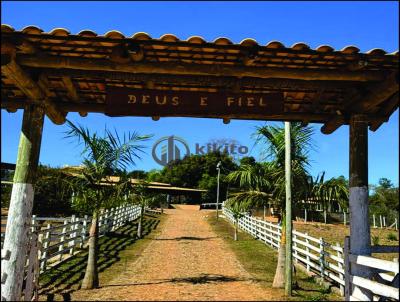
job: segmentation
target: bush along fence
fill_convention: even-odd
[[[37,296],[38,279],[39,274],[58,265],[80,251],[88,241],[88,237],[91,221],[91,217],[87,216],[81,218],[74,216],[64,218],[44,217],[39,217],[33,216],[31,225],[30,236],[30,241],[28,250],[26,270],[24,281],[25,287],[22,293],[24,301],[29,301]],[[129,222],[137,219],[140,215],[140,206],[132,205],[126,205],[115,208],[104,210],[100,213],[99,222],[99,236],[102,236],[119,228]],[[8,260],[11,252],[2,249],[2,260]],[[146,209],[146,211],[154,214],[162,212],[158,210]],[[3,271],[1,281],[4,285],[7,276]],[[4,234],[2,232],[2,239]]]
[[[353,286],[353,292],[357,292],[354,287],[367,280],[369,285],[364,284],[363,288],[367,287],[371,291],[373,295],[392,298],[397,294],[395,299],[399,300],[398,278],[399,280],[398,267],[398,263],[379,259],[372,257],[358,256],[349,254],[349,249],[342,248],[339,243],[333,244],[327,242],[322,238],[316,238],[304,233],[293,230],[293,255],[294,262],[304,267],[308,272],[312,272],[319,275],[320,279],[331,283],[339,287],[342,296],[350,297],[355,300],[357,299],[355,295],[350,295],[350,286]],[[279,247],[282,227],[277,224],[265,221],[248,215],[245,215],[238,220],[238,227],[252,236],[277,250]],[[351,265],[346,265],[346,261],[360,265],[365,265],[375,268],[374,278],[380,281],[374,281],[350,275],[350,269]],[[388,253],[399,252],[399,246],[373,246],[373,253]],[[223,213],[226,219],[232,223],[236,223],[229,208],[223,207]],[[396,275],[393,276],[385,272],[391,272]],[[377,269],[384,272],[378,272]],[[369,286],[373,283],[373,287]]]

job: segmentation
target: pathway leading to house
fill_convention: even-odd
[[[280,299],[270,290],[263,288],[243,269],[233,253],[222,239],[217,237],[206,220],[206,215],[210,215],[210,211],[199,211],[196,206],[180,206],[179,208],[166,210],[167,218],[163,225],[161,233],[150,243],[139,258],[134,262],[126,264],[126,270],[122,272],[107,284],[102,284],[101,288],[94,290],[78,291],[73,294],[73,300],[275,300]]]

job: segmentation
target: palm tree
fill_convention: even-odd
[[[267,158],[271,160],[272,170],[271,176],[273,180],[274,189],[272,193],[275,200],[279,201],[281,212],[281,223],[282,227],[281,234],[281,239],[278,254],[278,263],[273,283],[273,287],[284,287],[284,271],[286,238],[285,233],[285,139],[285,134],[284,127],[270,126],[267,125],[257,128],[256,133],[257,138],[256,142],[266,144],[267,148],[263,151]],[[292,201],[303,199],[306,192],[306,187],[308,176],[307,168],[310,166],[309,151],[313,146],[312,138],[313,128],[308,126],[303,126],[299,123],[291,123],[290,127],[291,137],[291,159],[292,181],[292,187],[296,189],[292,191]]]
[[[248,202],[244,201],[239,201],[236,199],[228,199],[225,204],[225,205],[231,212],[234,219],[234,240],[237,241],[238,239],[238,225],[239,219],[243,217],[248,209],[249,209],[250,204]]]
[[[146,208],[154,205],[160,201],[157,197],[160,194],[151,193],[148,189],[149,182],[145,180],[141,180],[139,183],[133,186],[131,182],[129,182],[129,186],[127,187],[128,191],[128,200],[132,203],[140,206],[140,215],[138,224],[137,235],[138,238],[142,238],[143,232],[143,219]]]
[[[236,200],[240,202],[243,201],[247,202],[250,206],[264,205],[268,202],[271,196],[272,188],[270,180],[272,172],[272,167],[270,163],[256,163],[251,165],[247,164],[241,165],[238,170],[230,172],[226,177],[226,179],[230,184],[238,186],[241,190],[240,192],[230,194],[230,200],[234,201]]]
[[[325,172],[324,171],[319,179],[319,175],[315,181],[314,188],[311,194],[315,198],[322,203],[324,214],[324,223],[327,223],[326,211],[329,210],[330,212],[333,202],[335,201],[344,209],[348,207],[348,196],[349,194],[348,189],[348,185],[344,179],[340,179],[332,178],[328,181],[324,181]]]
[[[82,282],[81,288],[86,289],[90,289],[98,287],[99,282],[98,277],[97,263],[98,249],[98,222],[100,209],[114,206],[121,201],[121,197],[124,192],[124,184],[120,182],[117,183],[113,182],[111,176],[116,175],[131,165],[135,165],[135,160],[140,158],[138,153],[143,151],[144,146],[136,144],[147,139],[150,136],[140,136],[136,132],[125,134],[121,140],[116,131],[115,134],[106,129],[105,134],[102,138],[95,133],[90,133],[88,129],[79,125],[77,126],[68,120],[67,122],[69,129],[66,133],[66,138],[73,138],[78,140],[78,144],[83,144],[84,148],[82,154],[84,157],[80,173],[76,173],[68,179],[74,193],[73,201],[75,205],[81,208],[92,212],[92,221],[89,233],[89,244],[88,260],[84,278]]]

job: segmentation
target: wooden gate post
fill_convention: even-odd
[[[5,283],[1,285],[2,296],[8,301],[20,300],[23,280],[24,269],[28,245],[28,235],[32,212],[34,194],[33,185],[37,168],[40,150],[44,117],[44,112],[43,108],[36,105],[29,105],[24,109],[21,133],[12,190],[3,249],[11,251],[10,261],[2,261],[1,266],[3,272],[8,276]]]
[[[354,255],[371,255],[370,238],[370,227],[368,205],[368,124],[364,115],[353,115],[350,120],[350,154],[349,158],[350,170],[349,176],[350,194],[349,198],[350,214],[350,253]],[[353,266],[351,274],[369,279],[371,272],[369,268],[361,266]],[[353,288],[357,293],[358,299],[365,300],[372,300],[370,292],[361,288]]]

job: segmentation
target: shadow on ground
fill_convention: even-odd
[[[84,276],[88,254],[87,249],[83,249],[81,252],[70,258],[58,266],[51,269],[40,276],[40,286],[39,295],[43,296],[47,295],[47,300],[51,302],[54,298],[54,294],[58,294],[62,295],[64,301],[70,301],[70,293],[78,289]],[[138,221],[133,221],[113,232],[111,232],[99,238],[99,248],[98,271],[102,272],[115,263],[121,260],[120,253],[138,240],[137,235],[137,231]],[[146,237],[152,230],[156,229],[160,221],[157,216],[150,215],[146,215],[143,224],[143,237]]]
[[[180,278],[162,279],[158,281],[152,282],[143,282],[124,284],[120,284],[104,285],[99,288],[113,287],[128,286],[149,285],[153,284],[172,283],[180,283],[197,284],[201,284],[218,283],[225,282],[248,281],[258,281],[251,278],[240,278],[221,275],[201,274],[200,276]]]
[[[185,236],[181,236],[183,237],[169,238],[158,238],[154,240],[174,240],[178,241],[185,240],[192,240],[197,241],[208,240],[217,238],[219,237],[197,237]]]

